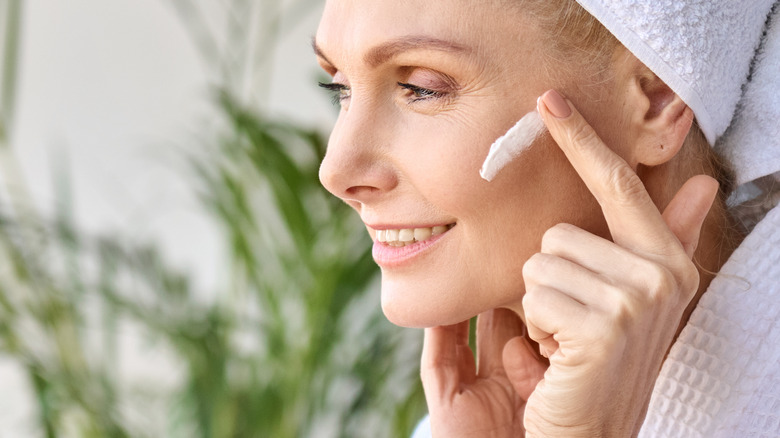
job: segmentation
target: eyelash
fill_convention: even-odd
[[[420,101],[440,98],[445,96],[446,93],[439,91],[423,88],[412,84],[399,82],[398,83],[399,86],[412,92],[415,97],[411,102],[416,102]]]
[[[319,82],[318,85],[322,88],[329,91],[332,96],[331,100],[332,100],[333,105],[337,105],[350,96],[350,88],[344,84],[336,83],[327,83]]]
[[[428,89],[407,83],[397,82],[397,85],[404,89],[411,91],[414,96],[410,103],[439,98],[446,96],[446,93],[439,91]],[[343,84],[337,83],[327,83],[319,82],[318,85],[322,88],[329,91],[332,95],[332,103],[336,106],[351,96],[349,87]]]

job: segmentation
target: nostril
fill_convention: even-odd
[[[349,187],[346,191],[347,195],[352,196],[358,197],[363,196],[369,196],[379,191],[379,189],[375,187],[367,186],[355,186]]]
[[[375,202],[376,199],[382,195],[383,190],[377,187],[365,185],[355,185],[357,186],[352,186],[346,189],[341,197],[345,201],[351,205],[354,204],[361,204]]]

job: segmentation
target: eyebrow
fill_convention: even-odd
[[[311,40],[311,45],[315,55],[321,58],[329,64],[334,65],[325,55],[322,50],[319,46],[316,41],[316,37],[312,37]]]
[[[381,44],[370,49],[364,57],[364,62],[372,67],[378,66],[388,61],[401,53],[412,50],[419,50],[423,49],[454,53],[465,52],[467,51],[466,47],[453,42],[433,37],[422,35],[412,35],[398,38]],[[330,64],[333,65],[317,44],[316,38],[312,37],[312,46],[315,54]]]

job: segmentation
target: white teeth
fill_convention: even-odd
[[[454,226],[454,224],[443,226],[438,226],[430,228],[398,229],[376,230],[376,240],[393,247],[402,247],[412,243],[426,240],[434,236],[440,235],[444,233]]]
[[[401,231],[400,229],[398,240],[402,242],[413,242],[414,240],[414,230],[412,229],[402,229]]]
[[[390,230],[386,230],[386,241],[389,242],[394,242],[399,240],[399,230],[398,230],[388,229]]]
[[[414,234],[414,239],[418,241],[422,241],[427,239],[431,237],[432,233],[432,232],[431,228],[416,228],[418,229],[414,229],[413,236]]]
[[[448,227],[446,226],[437,226],[432,228],[432,235],[435,236],[442,234],[448,230]]]

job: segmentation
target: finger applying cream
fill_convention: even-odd
[[[496,140],[492,145],[480,171],[482,178],[488,181],[492,181],[501,169],[518,157],[533,144],[536,139],[545,132],[546,128],[544,123],[538,112],[535,110],[530,112],[523,117],[501,137]]]

